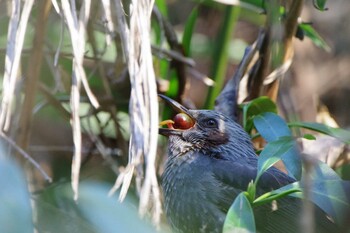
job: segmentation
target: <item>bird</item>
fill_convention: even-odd
[[[175,110],[176,114],[173,119],[165,120],[160,123],[159,134],[168,137],[168,156],[161,179],[166,217],[174,232],[192,233],[203,232],[222,232],[226,215],[235,198],[242,192],[247,190],[248,184],[256,178],[258,158],[249,136],[240,125],[220,112],[212,110],[190,110],[165,95],[158,95],[163,99]],[[272,205],[267,204],[254,208],[254,213],[257,232],[300,232],[300,216],[302,203],[298,198],[283,198],[277,201],[277,210],[272,209]],[[274,190],[296,181],[296,180],[273,166],[260,177],[256,191],[258,195]],[[316,232],[338,232],[338,228],[326,214],[319,208],[315,216],[320,223],[316,225]],[[167,125],[166,129],[162,125]]]

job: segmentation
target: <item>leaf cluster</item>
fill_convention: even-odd
[[[333,219],[337,224],[342,225],[347,221],[345,216],[350,210],[349,196],[350,186],[350,182],[341,179],[337,173],[327,165],[320,161],[315,162],[311,171],[304,166],[302,162],[309,159],[308,155],[300,154],[296,141],[297,137],[293,135],[290,127],[304,128],[329,135],[340,139],[347,143],[350,132],[342,129],[329,127],[322,124],[303,122],[291,122],[287,124],[281,117],[276,114],[276,106],[267,97],[260,97],[242,106],[244,118],[243,120],[245,129],[255,138],[262,138],[268,143],[260,153],[258,160],[258,172],[255,180],[251,182],[246,191],[237,196],[228,213],[225,223],[224,232],[235,232],[235,229],[241,229],[247,232],[256,232],[253,209],[258,206],[274,201],[287,196],[291,196],[299,198],[305,198],[305,192],[308,192],[310,200],[319,207]],[[290,176],[294,177],[297,181],[281,188],[261,195],[256,198],[256,187],[262,174],[268,169],[280,160],[283,161],[286,171]],[[307,188],[305,179],[311,178],[312,186]],[[313,136],[308,135],[304,138],[314,140]],[[258,134],[251,134],[257,130]]]

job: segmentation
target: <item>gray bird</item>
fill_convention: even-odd
[[[228,210],[238,194],[247,190],[249,182],[255,179],[257,172],[257,157],[248,134],[243,130],[241,126],[219,112],[208,110],[189,110],[170,98],[160,95],[178,113],[173,120],[165,120],[162,124],[167,124],[169,128],[159,128],[159,134],[169,137],[168,146],[168,158],[162,178],[165,210],[168,221],[175,232],[222,232],[223,225]],[[254,209],[257,232],[300,232],[300,199],[284,198],[277,202],[277,209],[272,210],[271,205],[263,205]],[[276,168],[272,167],[265,172],[260,179],[257,188],[257,195],[279,188],[296,181]],[[337,226],[319,209],[316,213],[317,223],[317,232],[338,232]]]

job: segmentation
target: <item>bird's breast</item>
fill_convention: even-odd
[[[221,232],[222,224],[225,218],[226,213],[217,207],[215,201],[217,193],[216,181],[212,174],[210,161],[208,161],[205,157],[192,153],[188,153],[182,156],[169,159],[166,165],[166,168],[162,177],[162,184],[164,195],[165,210],[170,224],[181,232]]]

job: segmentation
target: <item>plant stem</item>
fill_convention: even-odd
[[[214,106],[215,99],[218,95],[222,89],[225,80],[225,76],[227,68],[228,62],[228,50],[229,46],[235,26],[236,22],[237,22],[240,10],[239,7],[230,6],[225,9],[224,20],[222,27],[219,33],[218,38],[216,42],[216,48],[214,52],[213,61],[213,67],[211,73],[211,78],[215,81],[215,85],[209,89],[209,92],[206,101],[205,108],[212,109]]]

